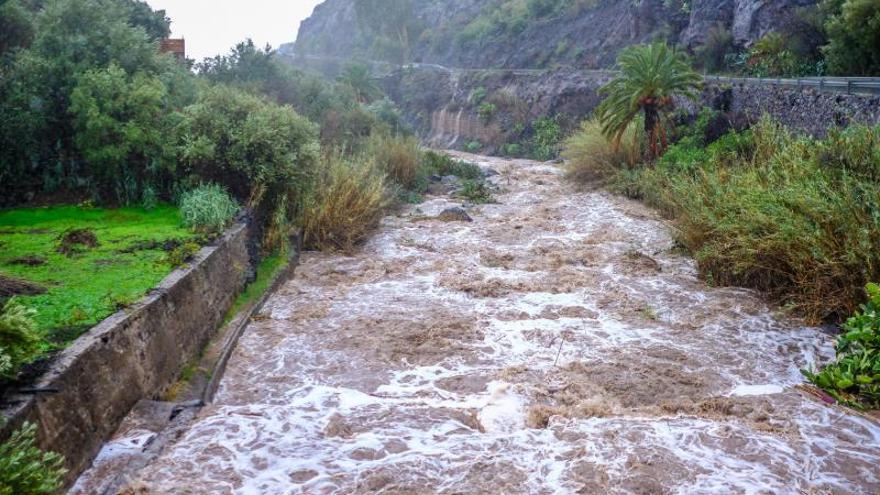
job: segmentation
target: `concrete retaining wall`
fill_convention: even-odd
[[[3,439],[27,420],[38,425],[40,447],[65,455],[69,482],[87,468],[105,440],[113,434],[124,417],[139,400],[158,397],[173,383],[184,366],[198,355],[214,334],[234,300],[253,274],[252,258],[249,254],[250,228],[242,222],[228,230],[214,245],[203,248],[189,265],[175,271],[147,296],[133,306],[109,317],[77,340],[59,356],[50,369],[35,385],[35,393],[4,398],[12,404],[1,412],[8,420],[0,434]]]

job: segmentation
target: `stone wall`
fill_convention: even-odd
[[[87,468],[105,441],[113,434],[124,417],[139,400],[160,397],[175,380],[184,366],[196,357],[213,336],[236,297],[253,275],[253,258],[249,253],[251,228],[240,222],[232,227],[215,243],[202,249],[190,264],[173,272],[144,298],[133,306],[109,317],[77,340],[60,354],[47,373],[37,381],[32,394],[4,397],[9,405],[1,412],[7,421],[0,435],[3,439],[27,420],[38,425],[40,447],[65,455],[69,482]]]
[[[498,153],[503,144],[528,141],[531,130],[528,124],[541,116],[556,116],[564,131],[573,129],[581,121],[589,117],[601,100],[598,89],[610,80],[610,74],[602,71],[579,71],[568,69],[545,71],[518,71],[496,70],[478,71],[424,67],[407,69],[384,79],[385,89],[401,108],[407,120],[429,146],[459,148],[470,142],[480,141],[486,154]],[[816,136],[823,136],[829,128],[857,123],[880,125],[880,96],[823,92],[808,88],[801,89],[768,85],[726,84],[712,82],[706,85],[699,104],[682,102],[683,107],[696,112],[703,105],[746,115],[752,121],[766,113],[793,129]],[[496,113],[487,119],[479,115],[480,103],[492,103]],[[478,90],[486,95],[481,101],[475,102],[472,97]]]
[[[703,104],[721,106],[726,110],[746,115],[753,120],[766,113],[793,129],[821,138],[831,127],[844,127],[854,123],[880,125],[880,95],[851,94],[828,92],[821,92],[813,88],[800,89],[736,83],[731,85],[722,85],[714,84],[707,87],[703,94]]]

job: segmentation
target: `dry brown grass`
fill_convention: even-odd
[[[413,137],[406,137],[379,135],[375,135],[368,140],[367,153],[387,176],[391,180],[405,189],[413,189],[419,177],[422,160],[422,152],[417,139]]]
[[[641,161],[643,151],[638,126],[633,126],[625,133],[619,149],[615,150],[612,144],[601,132],[601,126],[596,120],[590,120],[582,123],[581,128],[564,142],[562,155],[566,162],[567,178],[579,184],[585,184],[601,181],[613,175],[621,168],[631,168]]]
[[[376,228],[385,210],[393,201],[388,189],[386,176],[373,161],[363,158],[346,158],[337,153],[330,153],[323,158],[315,184],[312,190],[303,202],[299,223],[303,229],[305,243],[308,248],[324,250],[349,250],[362,241]]]

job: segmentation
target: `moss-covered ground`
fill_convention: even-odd
[[[0,275],[35,283],[47,289],[44,294],[17,296],[19,301],[36,311],[36,321],[45,341],[45,350],[62,347],[76,338],[89,328],[119,309],[134,302],[157,284],[175,268],[167,259],[167,250],[194,237],[192,233],[183,227],[177,209],[169,206],[161,206],[150,211],[136,208],[105,209],[65,206],[59,207],[0,210]],[[86,228],[97,238],[97,246],[74,245],[71,253],[58,252],[65,233]]]

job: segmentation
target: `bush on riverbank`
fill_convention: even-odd
[[[62,479],[66,471],[63,467],[64,460],[62,456],[51,452],[43,452],[37,447],[36,436],[36,426],[27,422],[22,428],[14,432],[10,439],[0,445],[0,495],[49,495],[57,493],[62,484]]]
[[[323,156],[314,186],[304,199],[298,223],[303,227],[304,242],[307,248],[326,250],[349,250],[368,236],[377,226],[386,209],[392,202],[388,180],[381,167],[367,157],[347,157],[336,151]]]
[[[866,288],[869,298],[867,303],[861,306],[861,310],[848,320],[842,327],[844,333],[839,338],[836,345],[837,360],[816,372],[804,370],[804,374],[810,381],[830,394],[839,401],[857,407],[880,408],[880,286],[870,283]]]
[[[564,141],[562,156],[566,162],[566,174],[569,179],[580,184],[586,184],[605,180],[615,174],[618,170],[632,168],[641,160],[643,153],[641,123],[636,123],[630,126],[621,139],[620,147],[616,150],[611,142],[602,132],[601,124],[594,120],[583,121],[580,129]]]
[[[656,163],[631,170],[618,169],[611,180],[613,190],[648,202],[676,220],[676,240],[693,254],[704,278],[715,284],[756,288],[777,302],[814,322],[839,320],[851,314],[864,299],[864,285],[880,276],[880,185],[880,129],[859,126],[833,131],[822,141],[799,136],[765,118],[750,130],[729,133],[707,146],[695,139],[683,139]]]
[[[198,232],[218,234],[223,231],[238,211],[240,207],[235,200],[231,198],[224,188],[215,184],[206,184],[186,192],[181,196],[180,205],[181,215],[185,225]]]

